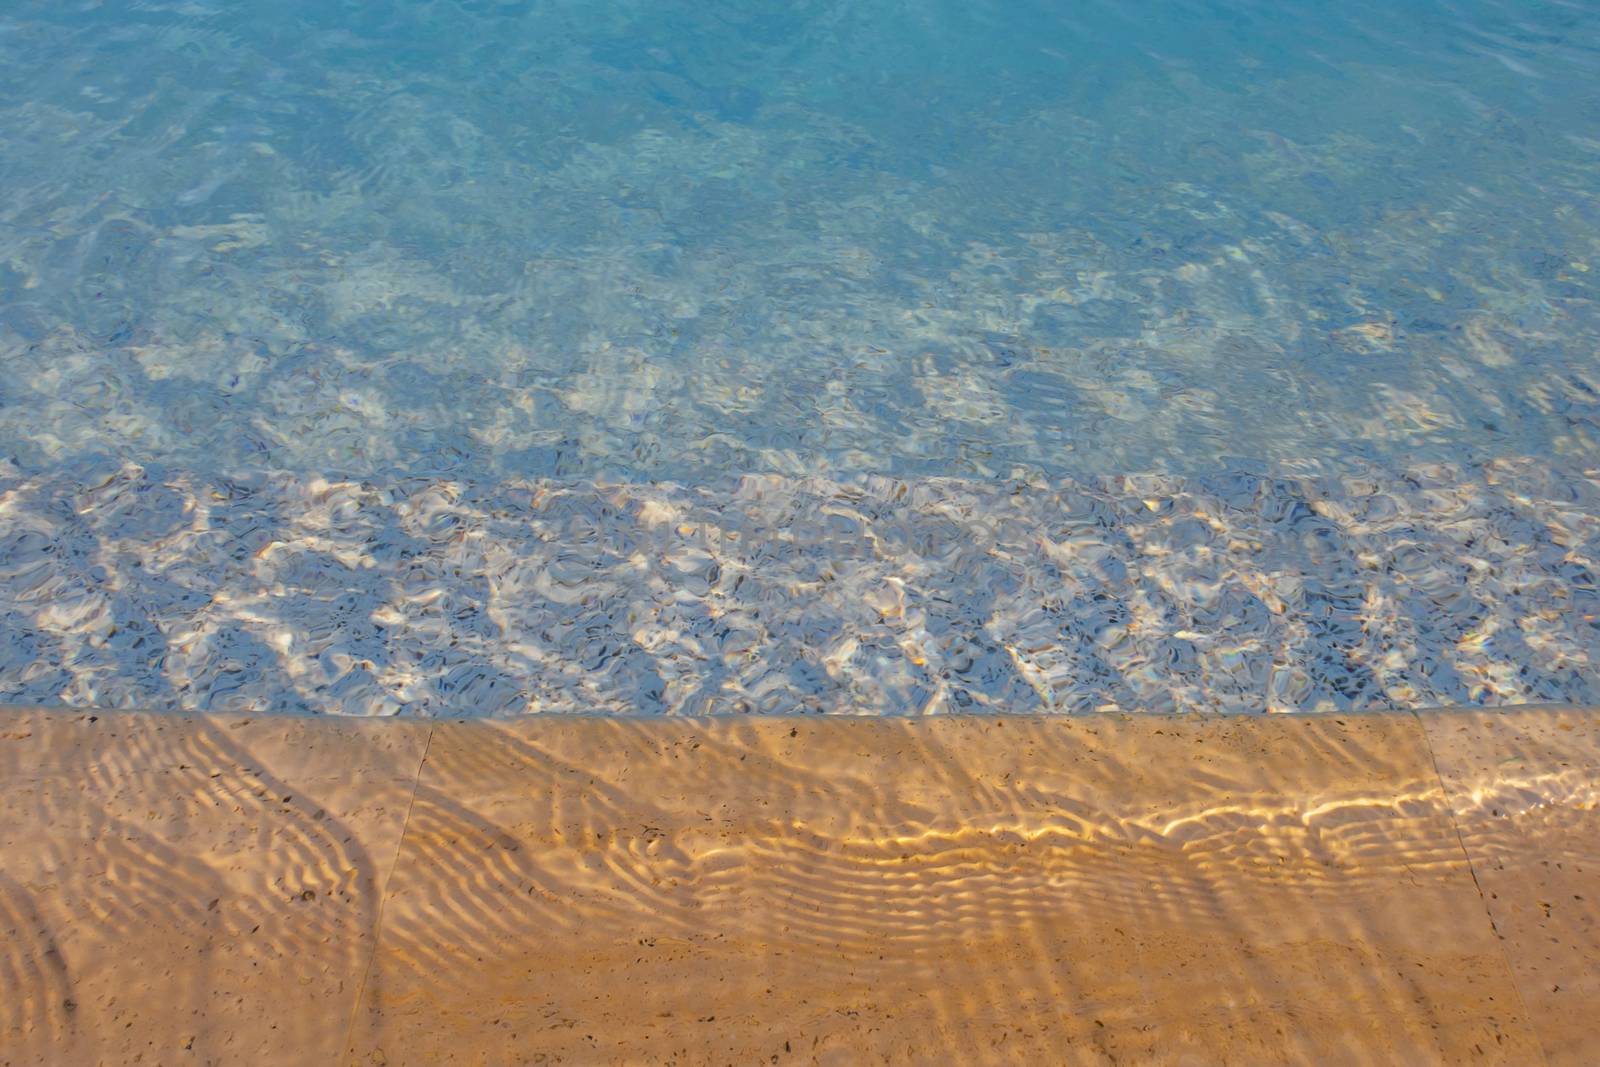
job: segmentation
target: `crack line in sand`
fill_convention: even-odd
[[[1443,778],[1426,723],[1417,709],[1411,709],[1410,714],[1416,722],[1420,732],[1443,797],[1445,812],[1489,922],[1490,930],[1503,961],[1521,1012],[1539,1050],[1541,1062],[1548,1066],[1548,1058],[1540,1032],[1529,1009],[1521,988],[1521,984],[1501,936],[1476,871],[1471,852],[1467,847],[1457,818],[1450,788]]]
[[[340,1057],[341,1062],[349,1062],[353,1052],[354,1029],[364,1000],[367,986],[381,941],[385,906],[390,882],[404,848],[422,772],[425,766],[435,731],[430,727],[413,781],[413,785],[393,856],[386,876],[377,888],[379,897],[372,935],[372,943],[353,1004]]]

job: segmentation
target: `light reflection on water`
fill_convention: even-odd
[[[1581,6],[1511,3],[858,3],[190,2],[80,7],[25,1],[0,16],[0,510],[0,699],[370,713],[511,713],[523,711],[1279,709],[1596,698],[1592,484],[1600,406],[1600,15]]]
[[[205,709],[434,714],[808,712],[853,713],[1328,710],[1461,703],[1598,702],[1600,473],[1580,475],[1525,461],[1332,478],[1116,477],[1093,481],[835,480],[755,476],[703,486],[413,480],[338,482],[279,475],[209,480],[112,466],[0,480],[7,529],[0,544],[1,666],[9,700]]]

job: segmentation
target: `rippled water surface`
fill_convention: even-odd
[[[1456,702],[1600,699],[1600,8],[1591,3],[806,0],[327,0],[16,3],[0,12],[0,700],[184,708],[431,714],[602,711],[1323,710]]]

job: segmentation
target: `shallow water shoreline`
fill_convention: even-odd
[[[1593,709],[1547,707],[1350,716],[983,716],[901,719],[535,717],[486,723],[0,710],[0,768],[9,816],[0,824],[7,983],[0,1046],[11,1063],[159,1061],[316,1063],[561,1062],[853,1062],[880,1053],[890,1062],[1281,1062],[1292,1060],[1583,1063],[1595,1057],[1589,1020],[1600,1001],[1591,963],[1599,946],[1600,715]]]
[[[0,464],[0,701],[191,712],[289,712],[434,718],[552,713],[927,715],[984,712],[1334,712],[1463,704],[1600,703],[1600,471],[1525,457],[1487,463],[1355,468],[1339,476],[1221,472],[1206,476],[1132,474],[1094,479],[802,478],[765,474],[694,484],[389,476],[340,480],[278,471],[223,476],[106,461],[28,473]]]

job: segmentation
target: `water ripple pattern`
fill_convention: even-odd
[[[0,442],[24,465],[101,452],[140,462],[358,475],[397,466],[435,474],[692,480],[744,472],[1006,476],[1017,466],[1059,474],[1184,473],[1225,460],[1407,462],[1523,455],[1595,456],[1600,411],[1600,10],[1585,4],[1417,0],[1122,3],[661,0],[381,0],[68,5],[20,0],[0,15]]]
[[[175,709],[471,716],[534,712],[930,714],[969,711],[1288,711],[1539,701],[1600,702],[1600,472],[1560,470],[1534,461],[1416,468],[1394,477],[1129,476],[1086,481],[747,477],[708,486],[540,481],[477,483],[420,478],[336,482],[283,475],[221,480],[121,466],[0,479],[0,701]]]
[[[0,937],[0,1046],[11,1064],[137,1063],[176,1048],[200,1062],[430,1066],[441,1063],[840,1063],[1083,1064],[1484,1063],[1593,1063],[1599,894],[1595,893],[1600,719],[1591,711],[1349,716],[957,716],[929,719],[555,717],[470,723],[251,716],[130,715],[0,707],[1,822]]]
[[[1082,1],[432,0],[161,0],[82,6],[14,0],[0,24],[0,699],[172,708],[507,715],[524,712],[1276,710],[1595,699],[1594,472],[1600,460],[1600,7],[1501,0]]]

